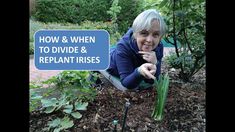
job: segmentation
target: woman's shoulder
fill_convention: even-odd
[[[161,40],[158,46],[158,47],[163,48],[163,42]]]
[[[123,35],[121,39],[117,42],[117,48],[121,49],[122,50],[126,49],[127,50],[131,49],[130,48],[130,44],[132,37],[133,32],[132,29],[129,29],[126,34]]]
[[[117,43],[117,45],[116,49],[117,53],[129,53],[127,52],[131,49],[130,48],[126,42],[125,41],[121,41]]]

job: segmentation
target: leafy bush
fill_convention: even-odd
[[[65,94],[67,98],[69,95],[69,99],[72,100],[78,100],[84,102],[89,102],[94,100],[96,96],[96,90],[90,86],[94,82],[87,80],[89,75],[91,74],[93,74],[87,71],[68,71],[64,70],[66,71],[61,72],[56,76],[54,76],[47,80],[42,83],[47,84],[53,84],[56,86],[57,90],[59,90],[61,94]]]
[[[50,121],[47,123],[48,127],[43,129],[43,131],[48,131],[53,130],[53,132],[60,132],[61,130],[65,130],[74,126],[74,124],[72,120],[69,120],[71,119],[67,116],[65,116],[65,117],[61,119],[59,118],[53,119],[55,120]]]
[[[37,3],[36,13],[34,15],[35,19],[39,21],[46,22],[60,22],[79,23],[86,20],[93,21],[106,21],[110,19],[108,14],[105,12],[110,8],[111,4],[111,0],[98,0],[100,1],[94,0],[38,0]]]
[[[173,68],[180,69],[179,76],[183,81],[187,82],[191,80],[192,76],[205,66],[205,1],[201,0],[192,1],[188,0],[183,0],[173,1],[163,0],[158,7],[160,8],[162,13],[166,16],[166,22],[168,26],[168,32],[165,38],[167,42],[172,44],[175,48],[176,53],[170,60],[170,64]],[[180,47],[177,46],[180,41]],[[173,37],[173,41],[169,40]]]
[[[111,7],[112,1],[110,0],[78,0],[79,6],[79,20],[80,22],[85,21],[106,21],[110,19],[110,17],[107,13],[106,11]]]
[[[34,15],[35,19],[39,21],[46,22],[62,22],[60,23],[66,22],[73,23],[77,23],[79,22],[79,18],[78,9],[79,9],[78,0],[37,0],[36,2],[37,8],[36,6],[36,11]]]
[[[110,44],[114,44],[118,41],[116,40],[119,40],[121,36],[119,32],[114,31],[115,28],[114,27],[115,25],[111,22],[97,22],[85,21],[78,27],[81,29],[103,29],[108,31],[110,35]]]
[[[180,67],[180,63],[181,63],[179,58],[177,57],[176,53],[171,52],[168,56],[165,57],[165,59],[168,65],[169,63],[169,66],[175,68],[175,69],[179,69]]]
[[[121,10],[118,16],[118,20],[117,21],[119,28],[119,32],[121,33],[125,33],[132,24],[135,18],[139,13],[143,11],[143,7],[144,5],[142,0],[119,0],[119,5],[121,8]]]
[[[29,108],[29,112],[35,111],[40,105],[40,102],[42,98],[43,97],[34,91],[30,89],[30,96],[29,101],[30,99],[29,104],[30,102]]]
[[[71,23],[77,23],[79,24],[84,21],[101,21],[105,22],[111,20],[112,16],[110,13],[107,13],[111,6],[113,1],[107,0],[86,0],[88,1],[80,0],[37,0],[36,3],[36,11],[33,15],[33,16],[37,21],[46,22],[46,23],[51,22],[57,22],[62,23],[66,22]],[[143,1],[139,0],[132,0],[128,1],[124,0],[119,0],[120,12],[117,17],[117,23],[119,26],[119,32],[123,33],[124,32],[131,26],[134,19],[143,9],[144,5]]]
[[[121,10],[121,7],[119,5],[119,0],[113,0],[112,7],[111,5],[110,9],[106,12],[111,15],[111,21],[112,29],[113,30],[109,31],[110,35],[110,38],[111,40],[110,39],[111,45],[117,44],[115,43],[121,38],[121,34],[118,32],[118,28],[117,17]]]

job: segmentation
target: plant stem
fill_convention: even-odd
[[[161,75],[159,79],[155,84],[157,85],[157,91],[158,95],[155,100],[154,107],[155,105],[154,110],[152,114],[152,117],[157,121],[161,121],[163,118],[164,108],[165,104],[168,91],[169,82],[169,78],[168,74],[166,74],[163,76]]]

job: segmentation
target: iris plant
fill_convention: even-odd
[[[169,77],[167,73],[164,76],[162,75],[159,76],[159,80],[156,80],[155,83],[156,88],[158,95],[155,100],[154,107],[154,109],[152,113],[152,117],[157,121],[161,121],[163,119],[164,109],[165,104],[168,91],[169,81]]]

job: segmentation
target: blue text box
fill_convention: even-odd
[[[104,70],[108,68],[109,64],[109,33],[105,30],[40,30],[35,33],[34,37],[35,43],[34,54],[35,66],[40,70]]]

